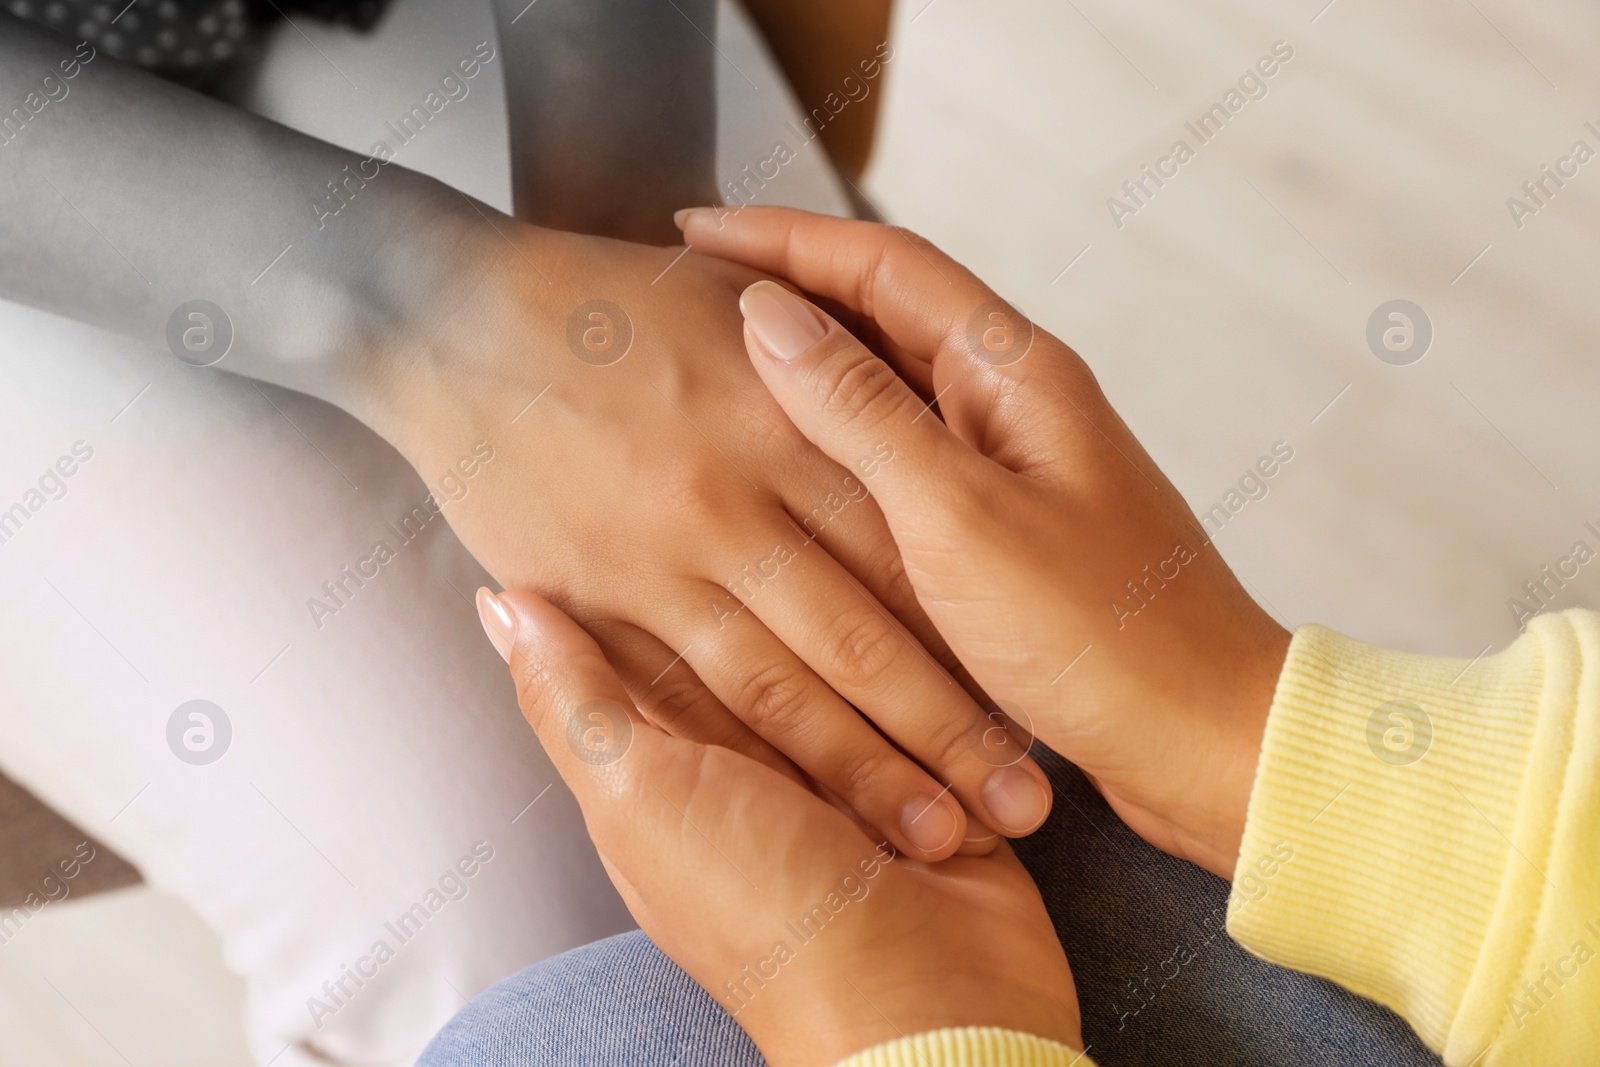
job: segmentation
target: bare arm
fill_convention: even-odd
[[[812,775],[916,858],[942,858],[965,844],[969,809],[994,832],[1007,827],[983,807],[980,784],[992,769],[973,751],[920,736],[909,758],[860,717],[858,707],[886,722],[949,723],[981,731],[981,709],[911,635],[939,646],[893,558],[893,544],[861,481],[805,443],[759,384],[743,352],[737,298],[755,272],[704,257],[525,225],[396,165],[371,162],[102,58],[84,56],[70,79],[60,65],[73,47],[7,19],[0,23],[0,108],[18,100],[26,111],[0,153],[0,294],[161,345],[174,308],[199,297],[224,307],[238,336],[219,368],[297,388],[341,405],[392,443],[434,489],[428,501],[502,585],[539,589],[600,630],[642,702],[689,734]],[[859,646],[888,651],[869,673],[844,653]],[[804,539],[793,516],[816,514],[827,527]],[[783,560],[783,583],[770,580],[772,560]]]
[[[179,306],[202,298],[224,309],[235,336],[221,368],[339,400],[383,353],[381,328],[416,291],[427,291],[441,257],[411,254],[416,247],[485,223],[463,196],[420,174],[364,158],[171,83],[0,14],[0,295],[166,348],[168,323]]]

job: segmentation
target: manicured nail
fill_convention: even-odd
[[[747,288],[741,296],[740,306],[747,322],[757,339],[770,354],[783,361],[792,361],[806,352],[826,335],[827,329],[810,305],[774,282],[760,281]]]
[[[476,599],[481,624],[490,641],[505,661],[509,663],[516,636],[517,626],[515,619],[501,599],[487,588],[477,590]]]
[[[674,211],[673,219],[676,226],[681,232],[683,230],[689,217],[694,209],[690,208],[685,208]]]
[[[1010,833],[1025,834],[1033,831],[1042,823],[1049,810],[1048,795],[1035,777],[1019,767],[1012,766],[999,769],[989,777],[982,788],[981,795],[988,813],[999,826]]]
[[[953,810],[938,797],[923,795],[910,800],[902,807],[901,828],[907,839],[918,848],[930,853],[940,851],[953,840],[958,830],[958,821]]]

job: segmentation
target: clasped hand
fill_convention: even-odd
[[[1084,362],[1065,345],[1027,322],[970,273],[920,239],[889,228],[766,208],[727,214],[699,208],[680,217],[690,247],[788,280],[835,314],[768,280],[748,285],[741,298],[750,363],[799,432],[842,467],[885,454],[869,482],[919,606],[974,683],[1008,715],[1006,739],[1021,725],[1081,767],[1130,826],[1156,845],[1229,877],[1236,859],[1263,729],[1289,636],[1248,597],[1172,487],[1110,406]],[[481,598],[487,625],[509,656],[523,709],[581,804],[603,858],[642,928],[694,978],[728,1005],[773,1064],[822,1064],[899,1035],[954,1025],[1005,1026],[1082,1047],[1070,975],[1037,892],[1008,847],[934,863],[900,857],[881,864],[871,882],[859,881],[863,858],[882,855],[876,821],[838,809],[796,777],[653,721],[634,707],[602,649],[545,599],[521,590]],[[600,765],[584,762],[566,740],[569,724],[598,700],[615,707],[631,738],[623,756]],[[867,890],[813,942],[793,945],[792,922],[849,875]],[[791,957],[755,995],[740,979],[752,961]]]
[[[836,463],[800,434],[754,374],[741,340],[737,295],[762,274],[723,260],[499,220],[492,229],[473,215],[461,236],[433,243],[473,266],[429,302],[438,311],[396,340],[384,375],[347,402],[432,481],[480,448],[495,458],[443,512],[465,545],[504,587],[537,591],[583,624],[616,668],[632,700],[655,723],[684,738],[732,749],[841,800],[902,853],[928,860],[992,848],[997,838],[1032,832],[1049,812],[1048,782],[1030,759],[1004,766],[985,759],[981,741],[989,722],[913,593],[857,455]]]

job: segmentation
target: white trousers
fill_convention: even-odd
[[[470,597],[486,577],[442,521],[401,526],[427,490],[394,450],[342,412],[300,395],[182,363],[170,355],[16,305],[0,304],[0,512],[21,505],[0,534],[0,768],[137,865],[152,885],[182,897],[220,933],[227,962],[248,983],[248,1029],[257,1061],[279,1067],[408,1064],[466,998],[528,963],[632,926],[595,856],[576,806],[521,718],[506,670],[482,635]],[[494,31],[487,7],[402,0],[371,38],[300,24],[277,34],[254,106],[284,123],[363,152],[383,120]],[[722,137],[719,174],[768,158],[798,113],[745,18],[723,11]],[[503,90],[490,78],[408,150],[405,162],[503,207],[510,203]],[[842,213],[845,203],[814,146],[786,168],[764,198]],[[394,556],[358,588],[342,575],[384,540]],[[307,605],[342,580],[341,607],[330,616]]]

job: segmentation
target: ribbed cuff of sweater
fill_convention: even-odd
[[[1497,1042],[1504,1048],[1507,999],[1523,969],[1540,911],[1562,894],[1548,893],[1546,867],[1562,858],[1550,845],[1580,700],[1584,648],[1594,640],[1594,615],[1540,617],[1507,651],[1472,662],[1383,651],[1313,625],[1299,630],[1291,645],[1269,717],[1239,861],[1229,932],[1243,945],[1273,962],[1324,976],[1394,1009],[1452,1063],[1471,1063]]]
[[[837,1067],[1094,1067],[1086,1054],[1059,1043],[1024,1033],[989,1027],[965,1027],[928,1032],[867,1049],[842,1061]]]

